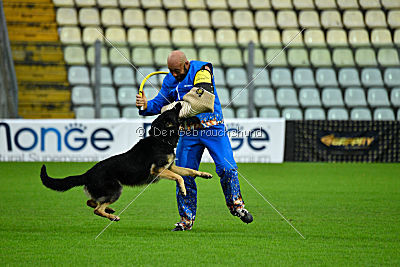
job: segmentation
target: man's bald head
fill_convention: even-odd
[[[176,50],[172,51],[168,57],[167,62],[168,68],[173,76],[180,82],[184,79],[190,66],[190,64],[185,55],[182,51]]]

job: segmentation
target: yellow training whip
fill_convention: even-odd
[[[143,96],[143,88],[146,81],[152,76],[158,74],[167,74],[170,72],[162,71],[155,71],[157,72],[153,72],[147,75],[143,81],[141,83],[139,89],[139,95],[142,96]],[[143,110],[143,107],[140,107],[140,110]]]

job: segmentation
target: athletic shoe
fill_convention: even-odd
[[[245,223],[249,224],[250,223],[253,221],[253,217],[250,212],[249,212],[244,208],[238,208],[232,212],[231,210],[232,215],[237,216]]]
[[[176,227],[170,231],[187,231],[192,229],[192,225],[188,226],[187,227],[184,223],[180,222],[175,224]]]

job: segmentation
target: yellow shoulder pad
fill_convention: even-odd
[[[199,84],[201,83],[205,83],[212,84],[212,78],[211,73],[207,70],[200,70],[196,73],[193,85]]]

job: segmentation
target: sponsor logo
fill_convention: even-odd
[[[326,135],[320,138],[321,143],[328,147],[341,147],[362,148],[366,148],[370,146],[376,138],[372,137],[335,137],[334,133],[329,135]]]

